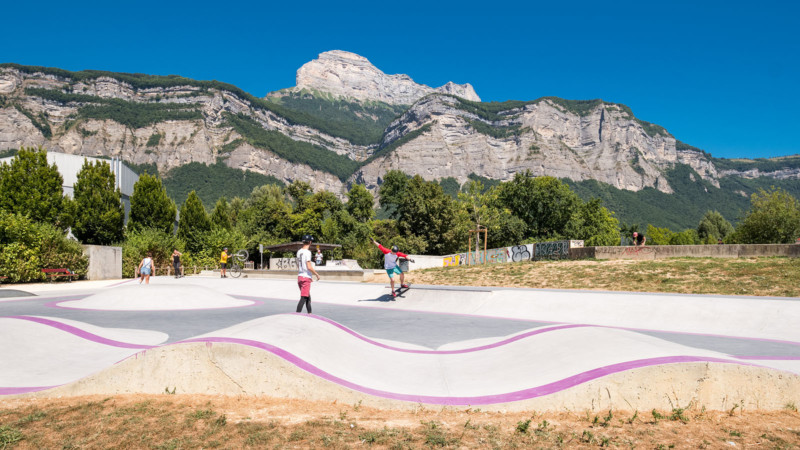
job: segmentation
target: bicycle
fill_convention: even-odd
[[[241,249],[236,253],[232,255],[233,260],[230,268],[230,272],[232,277],[237,278],[241,276],[243,269],[242,263],[248,260],[249,256],[249,252],[245,249]]]

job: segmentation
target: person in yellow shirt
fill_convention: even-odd
[[[227,252],[228,248],[226,247],[225,247],[222,252],[220,258],[221,274],[221,278],[225,278],[227,277],[226,272],[227,265],[227,261],[230,255]]]

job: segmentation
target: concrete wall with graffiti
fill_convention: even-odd
[[[485,251],[481,250],[476,252],[464,253],[460,253],[443,257],[442,265],[446,267],[448,266],[469,265],[474,264],[515,262],[532,259],[533,253],[533,244],[526,244],[517,246],[489,249]]]

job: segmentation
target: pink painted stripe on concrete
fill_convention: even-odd
[[[199,338],[182,341],[181,343],[199,342],[216,343],[231,343],[250,346],[264,350],[277,356],[311,374],[347,388],[370,395],[391,399],[411,402],[444,405],[484,405],[511,402],[525,400],[555,393],[611,374],[639,368],[657,365],[696,362],[709,362],[755,366],[757,365],[724,359],[689,356],[678,356],[651,358],[625,362],[601,367],[577,374],[552,383],[507,393],[468,397],[432,396],[397,393],[369,388],[343,379],[329,373],[284,350],[274,346],[257,341],[231,338]]]
[[[57,385],[55,386],[33,387],[0,387],[0,395],[13,395],[22,394],[40,391],[58,387]]]
[[[105,345],[122,348],[141,349],[149,349],[157,346],[135,344],[122,342],[109,339],[90,333],[79,328],[56,321],[40,317],[24,316],[9,316],[4,318],[24,320],[52,327],[79,337],[84,339]]]
[[[482,346],[453,350],[428,350],[408,349],[392,346],[375,341],[352,330],[336,322],[324,317],[315,315],[298,313],[286,313],[292,315],[299,315],[315,319],[320,320],[334,326],[361,340],[382,348],[400,352],[420,354],[438,354],[442,355],[451,354],[460,354],[474,352],[496,348],[528,337],[552,331],[573,328],[586,327],[591,326],[578,324],[558,326],[544,329],[539,329],[517,335],[510,338]]]
[[[581,325],[619,329],[631,331],[637,331],[667,333],[685,335],[739,339],[785,344],[800,346],[800,342],[794,341],[743,336],[736,336],[717,334],[655,329],[627,327],[610,325],[594,324],[589,323]],[[429,314],[434,315],[444,315],[485,318],[493,319],[510,320],[524,322],[533,322],[554,325],[562,325],[569,324],[568,322],[548,321],[544,320],[515,317],[499,316],[441,311],[430,311],[419,309],[410,309],[396,310],[388,308],[382,308],[388,310]],[[375,308],[378,306],[344,304],[335,302],[327,302],[323,300],[314,300],[315,302],[325,304],[348,307],[363,308]],[[275,300],[291,302],[296,302],[296,300],[288,299],[261,297],[249,297],[249,299],[260,298],[264,300]]]

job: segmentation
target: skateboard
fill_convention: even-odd
[[[411,286],[410,287],[410,283],[406,283],[406,286],[408,287],[402,287],[402,286],[395,289],[394,294],[395,292],[395,296],[400,296],[409,290]]]

